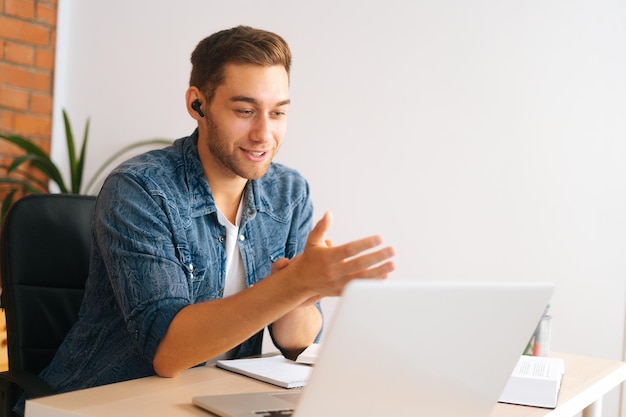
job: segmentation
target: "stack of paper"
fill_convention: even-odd
[[[523,355],[519,360],[503,392],[500,397],[499,402],[540,407],[549,408],[555,408],[564,372],[564,364],[562,359],[536,356],[529,356]]]

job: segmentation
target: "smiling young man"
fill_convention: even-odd
[[[191,136],[176,140],[172,146],[140,155],[120,165],[109,175],[98,197],[95,213],[90,271],[80,316],[50,365],[41,374],[57,391],[63,392],[156,374],[171,378],[186,369],[220,357],[244,357],[261,353],[262,333],[267,326],[276,346],[288,357],[294,357],[320,336],[323,320],[319,302],[323,297],[340,295],[345,285],[354,278],[384,279],[394,268],[392,247],[379,247],[383,239],[375,235],[334,247],[325,239],[332,220],[328,212],[313,226],[313,210],[307,182],[297,171],[272,162],[285,136],[289,104],[290,50],[282,38],[270,32],[241,26],[213,34],[199,43],[192,55],[192,72],[186,96],[187,110],[198,126]]]

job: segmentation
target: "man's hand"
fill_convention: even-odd
[[[395,268],[395,264],[390,260],[396,253],[394,247],[387,247],[373,251],[376,247],[381,245],[383,241],[382,237],[377,235],[357,240],[338,246],[333,246],[331,242],[325,238],[332,223],[332,215],[327,212],[315,226],[309,235],[304,251],[286,264],[283,260],[279,260],[281,264],[275,266],[277,270],[288,272],[293,278],[292,282],[298,287],[303,286],[306,291],[312,292],[311,296],[317,299],[327,296],[337,296],[341,294],[347,283],[354,279],[385,279]]]

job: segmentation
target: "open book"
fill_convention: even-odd
[[[281,355],[266,357],[220,360],[215,363],[217,367],[224,369],[250,377],[285,388],[299,388],[305,386],[313,367],[309,365],[303,364],[287,359]]]
[[[548,408],[555,408],[556,406],[561,383],[564,373],[564,364],[562,359],[537,356],[531,356],[523,355],[519,360],[503,392],[500,397],[499,402]]]

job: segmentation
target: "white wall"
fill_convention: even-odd
[[[223,2],[196,0],[168,2],[113,0],[105,1],[61,0],[55,98],[55,122],[59,121],[61,107],[67,109],[78,132],[87,117],[92,117],[87,173],[125,143],[156,136],[174,138],[190,134],[194,126],[183,105],[190,67],[189,56],[197,41],[217,30],[244,23],[281,33],[292,46],[294,58],[289,132],[278,160],[301,170],[310,179],[318,215],[332,209],[336,220],[330,237],[337,243],[378,232],[398,248],[398,269],[392,279],[433,280],[551,280],[558,286],[553,299],[553,350],[618,359],[623,359],[626,304],[626,30],[626,0],[438,0],[367,2],[324,0],[299,4],[288,0]],[[54,153],[62,159],[63,134],[60,123],[54,123]],[[618,392],[605,402],[609,416],[617,416]]]

